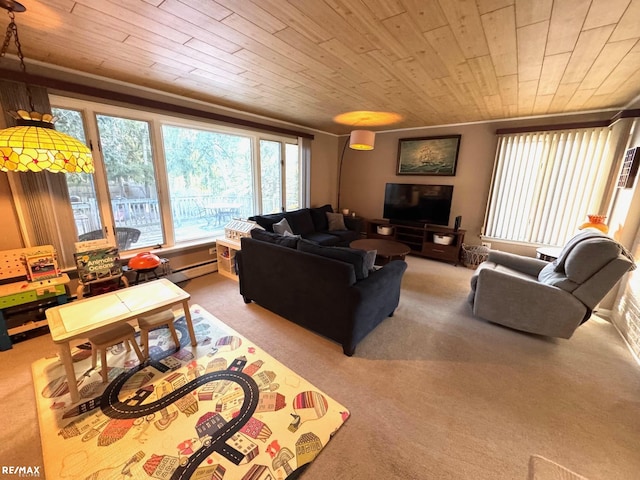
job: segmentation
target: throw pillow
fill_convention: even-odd
[[[258,240],[276,244],[290,248],[297,248],[299,238],[295,236],[287,236],[278,234],[264,230],[260,229],[252,229],[250,232],[252,238]]]
[[[293,232],[286,218],[284,218],[278,222],[273,224],[273,229],[274,233],[280,234],[282,235],[286,233],[287,232],[292,234]]]
[[[370,251],[366,251],[365,262],[365,268],[370,272],[375,269],[374,268],[375,262],[377,254],[377,250],[368,250]]]
[[[328,230],[328,220],[326,214],[327,212],[332,213],[333,209],[330,204],[326,204],[320,207],[309,208],[310,212],[315,229],[316,232],[322,232]]]
[[[327,212],[326,214],[328,221],[328,231],[339,230],[346,230],[344,222],[344,216],[340,213],[335,213]]]
[[[309,209],[305,209],[307,208],[284,213],[284,215],[292,229],[292,233],[303,235],[311,233],[315,231],[314,223],[313,223]]]
[[[297,239],[301,239],[302,238],[301,235],[294,234],[287,231],[285,231],[283,235],[285,237],[292,237]]]
[[[268,215],[257,215],[249,218],[249,220],[253,220],[260,226],[269,232],[273,232],[273,224],[277,223],[283,218],[284,218],[282,214],[270,214]]]
[[[318,255],[351,264],[354,268],[356,280],[362,280],[368,277],[369,271],[365,266],[365,261],[366,251],[344,247],[338,247],[324,246],[313,243],[303,239],[298,242],[297,249],[304,252]]]

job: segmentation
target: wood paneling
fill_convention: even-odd
[[[627,107],[640,93],[640,0],[184,0],[23,0],[28,12],[15,14],[29,72],[29,60],[122,81],[335,133],[347,133],[352,127],[335,124],[333,117],[349,110],[393,111],[404,118],[390,128],[406,128],[520,116],[552,114]]]

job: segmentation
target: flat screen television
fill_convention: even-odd
[[[449,222],[453,192],[453,185],[431,185],[386,183],[383,217],[396,223],[415,224],[430,224],[447,226]]]

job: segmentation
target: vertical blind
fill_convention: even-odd
[[[577,227],[586,221],[587,214],[599,214],[602,207],[606,186],[612,164],[608,149],[610,131],[608,127],[591,128],[512,134],[499,136],[491,189],[485,220],[484,236],[493,238],[519,242],[550,245],[561,245],[575,233]]]
[[[46,172],[24,173],[9,176],[15,206],[21,219],[21,231],[25,246],[53,245],[57,253],[59,266],[64,269],[75,265],[73,255],[76,238],[74,219],[64,174]]]

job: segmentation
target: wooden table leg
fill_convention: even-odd
[[[193,347],[197,346],[197,342],[191,316],[189,307],[188,300],[182,301],[186,321],[191,341],[191,344]]]
[[[73,361],[71,353],[70,344],[67,342],[59,344],[59,348],[60,358],[64,366],[67,379],[68,387],[72,403],[77,403],[80,399],[80,398],[77,386],[77,382],[73,365]]]

